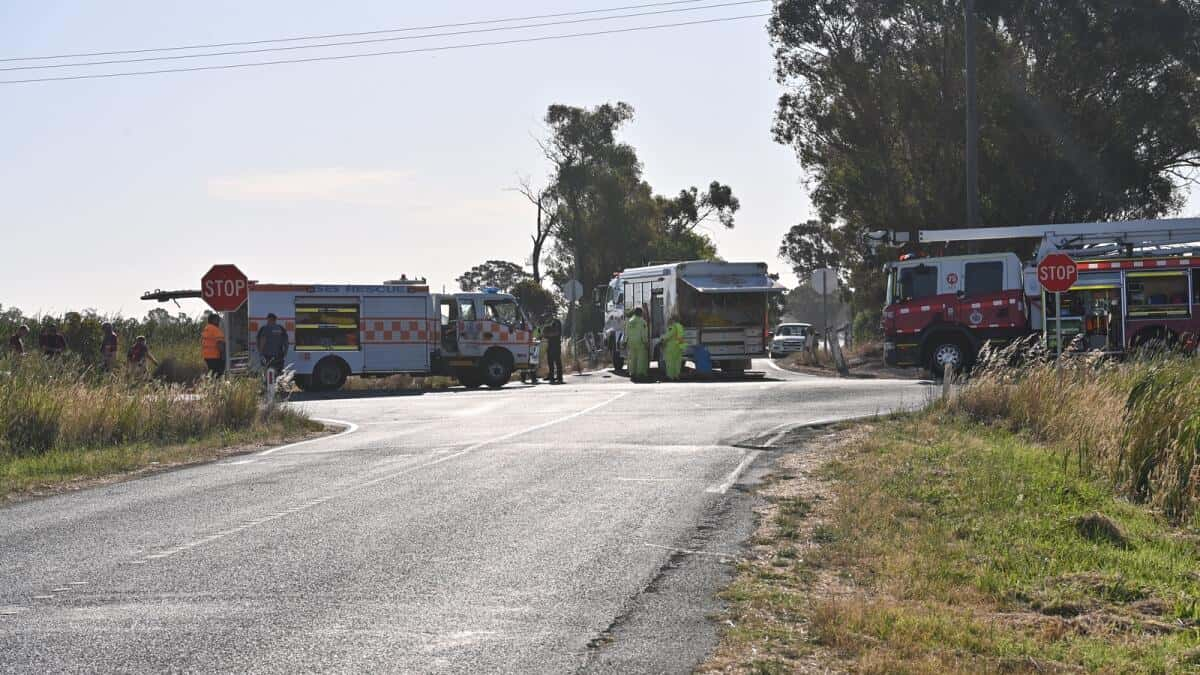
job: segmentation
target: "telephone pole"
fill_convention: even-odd
[[[976,227],[980,225],[980,211],[978,177],[978,151],[979,129],[977,102],[976,61],[976,23],[975,0],[965,0],[964,13],[966,107],[966,151],[965,155],[966,171],[966,227]]]

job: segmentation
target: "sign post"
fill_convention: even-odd
[[[823,323],[823,334],[827,351],[830,351],[829,327],[828,323],[827,302],[828,295],[837,289],[837,276],[834,270],[827,268],[822,268],[813,270],[810,282],[813,287],[822,297]]]
[[[1063,351],[1062,338],[1062,294],[1073,286],[1078,278],[1078,271],[1076,263],[1070,256],[1060,253],[1054,253],[1047,256],[1040,261],[1037,268],[1038,280],[1040,285],[1047,293],[1054,293],[1056,304],[1056,366],[1059,361]]]
[[[214,266],[201,278],[201,296],[215,312],[229,312],[237,310],[248,300],[248,278],[233,264],[219,264]]]

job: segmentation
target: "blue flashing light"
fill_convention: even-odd
[[[483,289],[483,293],[490,294],[499,294],[499,289],[495,287],[487,287]]]

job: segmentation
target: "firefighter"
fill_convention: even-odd
[[[201,355],[209,369],[209,373],[215,377],[220,377],[224,374],[225,366],[225,352],[226,346],[224,333],[219,326],[220,316],[214,313],[209,315],[207,324],[202,331],[201,342]]]
[[[548,383],[553,384],[563,384],[563,365],[561,351],[561,344],[563,329],[562,323],[557,317],[553,317],[542,327],[542,336],[546,339],[548,370]]]
[[[625,329],[629,358],[629,370],[631,381],[643,381],[648,379],[648,327],[643,315],[643,309],[639,307],[634,309],[633,316],[628,319]]]
[[[265,368],[274,369],[277,375],[283,372],[290,343],[288,334],[285,328],[277,323],[277,316],[273,313],[268,313],[266,318],[267,323],[259,329],[256,340],[257,348]]]
[[[102,324],[103,335],[100,350],[102,368],[106,373],[113,369],[118,351],[118,337],[111,323],[107,322]]]
[[[672,316],[663,340],[663,354],[667,379],[671,381],[678,381],[681,375],[685,346],[685,340],[684,329],[677,316]]]

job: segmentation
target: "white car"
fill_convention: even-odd
[[[811,333],[812,325],[805,323],[786,323],[778,326],[773,334],[770,345],[769,354],[771,358],[779,358],[795,352],[804,351]]]

